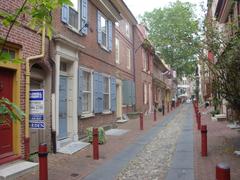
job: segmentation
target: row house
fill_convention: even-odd
[[[151,112],[156,108],[168,105],[172,95],[171,91],[172,85],[167,67],[155,53],[154,49],[147,37],[147,32],[144,26],[138,25],[134,16],[122,0],[72,0],[72,6],[64,5],[52,13],[54,34],[51,40],[46,37],[44,29],[40,34],[27,26],[28,18],[24,15],[19,17],[20,26],[14,26],[3,49],[4,52],[8,52],[12,58],[18,57],[24,60],[24,64],[0,63],[0,97],[8,98],[22,109],[26,115],[23,121],[10,123],[10,125],[0,124],[0,136],[5,137],[5,141],[0,141],[0,164],[22,158],[29,159],[29,155],[37,152],[39,143],[47,143],[50,151],[58,152],[67,145],[78,141],[86,136],[87,127],[112,126],[117,122],[124,122],[126,113],[134,111]],[[11,3],[7,1],[1,1],[0,8],[7,12],[14,12],[23,4],[23,0],[12,0]],[[0,26],[0,35],[3,39],[8,29]]]

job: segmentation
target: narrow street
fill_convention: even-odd
[[[192,105],[185,105],[165,117],[163,121],[156,126],[119,154],[106,164],[100,167],[93,173],[84,179],[117,179],[121,180],[126,179],[170,179],[193,179],[193,140]]]

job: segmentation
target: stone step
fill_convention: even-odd
[[[37,171],[38,169],[38,163],[35,163],[22,160],[17,160],[19,161],[16,161],[6,164],[0,166],[0,180],[11,180],[16,179],[20,176],[33,171]]]

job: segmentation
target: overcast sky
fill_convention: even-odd
[[[177,0],[124,0],[124,1],[135,16],[137,18],[139,14],[144,15],[142,14],[146,11],[151,11],[155,8],[165,7],[166,6],[171,2],[175,2]],[[198,6],[198,10],[196,11],[200,11],[200,5],[198,5],[202,2],[206,3],[207,0],[181,0],[179,1],[185,2],[189,2],[197,5]]]

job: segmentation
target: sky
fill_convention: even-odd
[[[147,11],[151,11],[155,8],[165,7],[166,6],[171,2],[177,1],[175,0],[124,0],[124,1],[135,16],[137,19],[140,14],[143,15],[144,12]],[[200,3],[203,2],[206,4],[207,0],[181,0],[179,1],[185,2],[189,2],[197,5],[197,12],[198,10],[200,14],[201,12],[200,7]]]

